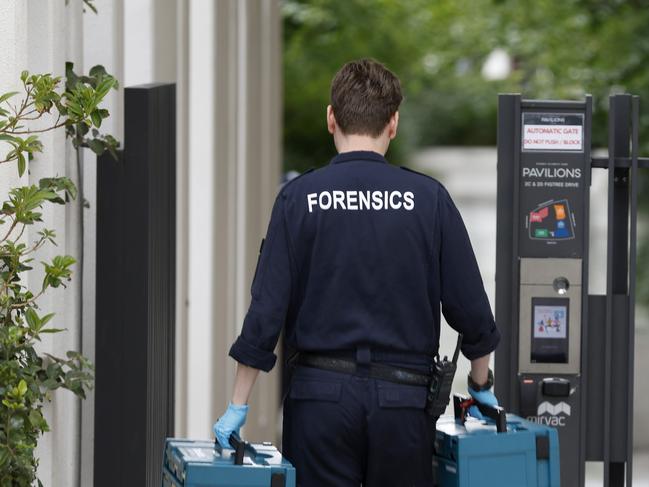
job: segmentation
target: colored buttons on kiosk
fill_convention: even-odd
[[[533,222],[542,222],[548,215],[548,207],[545,207],[538,211],[532,211],[530,214],[530,221]]]
[[[553,201],[549,201],[529,213],[529,221],[530,237],[537,239],[567,239],[573,237],[573,231],[572,224],[569,218],[569,205],[567,200]]]
[[[559,238],[565,238],[570,237],[570,234],[568,230],[564,227],[557,227],[557,228],[554,233],[554,237]]]

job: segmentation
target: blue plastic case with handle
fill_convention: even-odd
[[[455,416],[443,416],[438,420],[435,445],[434,469],[436,477],[436,486],[441,487],[560,487],[559,446],[558,433],[554,428],[537,424],[511,414],[506,414],[503,409],[479,405],[480,411],[493,421],[482,421],[465,417],[466,409],[473,403],[470,399],[455,395],[454,400]]]
[[[295,469],[271,443],[251,444],[240,440],[234,433],[230,440],[233,449],[223,449],[213,441],[200,441],[170,438],[166,440],[163,464],[162,487],[295,487]]]

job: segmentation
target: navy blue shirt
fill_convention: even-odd
[[[266,238],[261,250],[251,289],[252,300],[240,335],[230,349],[230,355],[240,363],[266,371],[275,366],[274,350],[283,327],[288,346],[298,351],[352,351],[360,347],[381,350],[436,355],[440,333],[440,306],[448,323],[464,336],[461,352],[470,360],[494,351],[500,338],[484,288],[469,238],[461,217],[446,189],[434,178],[391,165],[377,152],[354,151],[336,155],[328,166],[306,173],[285,185],[276,198]]]

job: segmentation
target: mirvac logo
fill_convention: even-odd
[[[546,401],[539,404],[537,411],[537,418],[527,418],[540,424],[542,424],[557,427],[566,425],[566,417],[571,415],[571,408],[569,404],[562,402],[555,404]]]

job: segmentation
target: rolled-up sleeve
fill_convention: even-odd
[[[244,320],[241,333],[230,349],[229,355],[240,363],[268,372],[274,367],[277,358],[274,352],[281,330],[286,320],[287,312],[290,302],[292,277],[290,247],[284,212],[284,196],[281,192],[275,201],[266,237],[262,245],[251,289],[251,304]]]
[[[440,224],[441,243],[439,256],[442,312],[449,325],[463,335],[462,352],[468,359],[472,360],[488,354],[497,348],[500,338],[500,334],[496,326],[468,234],[460,214],[447,191],[441,186],[438,204],[438,216]]]

